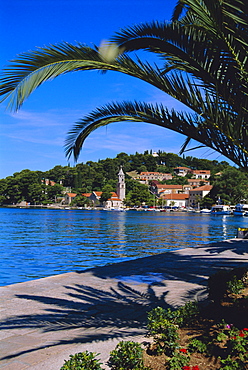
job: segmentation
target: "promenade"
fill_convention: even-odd
[[[64,274],[12,285],[0,287],[1,310],[0,355],[0,370],[59,370],[70,354],[87,350],[99,353],[105,369],[110,350],[114,349],[119,340],[129,340],[140,341],[145,340],[147,311],[157,306],[174,308],[181,305],[190,300],[204,300],[207,296],[206,286],[208,277],[221,268],[229,268],[248,265],[248,240],[240,239],[233,239],[213,244],[171,251],[161,254],[81,271],[72,272]]]

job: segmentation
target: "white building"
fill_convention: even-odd
[[[169,206],[173,206],[181,208],[184,208],[188,206],[188,204],[189,194],[180,194],[176,193],[174,194],[170,193],[172,194],[166,194],[161,197],[162,200],[163,198],[164,204],[164,205]]]
[[[198,203],[211,191],[212,187],[212,185],[206,185],[190,190],[189,193],[189,206],[194,208],[198,207]]]

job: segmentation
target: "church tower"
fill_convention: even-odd
[[[124,199],[126,194],[125,195],[126,190],[125,183],[125,176],[122,167],[122,165],[118,174],[118,178],[117,191],[118,198],[122,200]]]

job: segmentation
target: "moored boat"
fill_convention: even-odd
[[[230,206],[226,205],[221,205],[217,204],[219,205],[214,205],[211,209],[210,213],[214,215],[229,215],[231,214],[231,210]]]
[[[211,213],[211,210],[209,209],[204,208],[206,209],[202,209],[201,208],[200,213],[207,214]]]
[[[235,207],[233,211],[233,215],[238,216],[242,216],[246,215],[247,212],[248,214],[248,204],[244,204],[238,203]]]

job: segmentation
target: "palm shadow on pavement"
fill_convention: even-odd
[[[0,322],[2,330],[12,331],[23,329],[33,329],[42,340],[38,343],[34,343],[14,351],[1,359],[8,359],[15,358],[23,354],[37,351],[48,346],[53,347],[79,343],[86,343],[130,336],[144,335],[146,331],[146,324],[147,312],[155,307],[174,308],[178,303],[178,297],[188,301],[204,297],[201,292],[206,292],[207,278],[221,268],[229,268],[248,265],[248,255],[245,249],[245,244],[241,243],[239,252],[237,243],[233,244],[232,251],[227,248],[232,245],[223,243],[218,246],[207,246],[198,250],[194,248],[190,254],[183,250],[167,252],[162,254],[76,272],[76,280],[61,285],[55,297],[45,291],[41,294],[14,294],[21,304],[28,306],[24,314],[18,314],[18,307],[5,319]],[[38,314],[29,311],[29,307],[39,304]],[[89,277],[94,277],[97,284],[91,284]],[[229,254],[225,254],[228,249]]]

